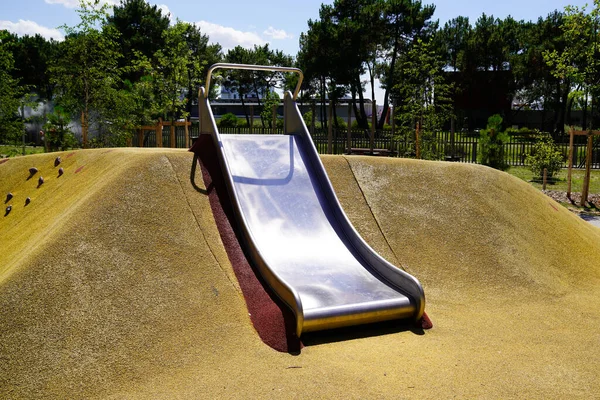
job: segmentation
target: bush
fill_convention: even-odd
[[[355,130],[364,129],[360,127],[358,122],[355,118],[352,123],[352,129]],[[368,129],[372,128],[371,127],[371,122],[369,118],[368,125]]]
[[[536,142],[531,153],[527,156],[526,160],[535,176],[541,177],[545,168],[547,169],[547,175],[549,179],[561,170],[564,161],[564,157],[549,134],[543,134],[539,133],[536,138]]]
[[[504,145],[508,140],[508,135],[504,132],[501,131],[502,117],[496,114],[488,118],[487,128],[480,132],[480,136],[478,154],[478,162],[496,169],[505,170],[508,166],[504,159]]]
[[[221,127],[234,127],[238,126],[239,122],[239,119],[232,113],[229,113],[222,115],[219,121],[218,126]]]
[[[303,119],[306,126],[310,129],[310,128],[312,121],[312,115],[313,115],[312,111],[308,111],[303,115]],[[315,119],[315,126],[317,122]]]
[[[63,108],[57,106],[52,113],[47,115],[48,120],[44,126],[45,132],[45,140],[47,144],[47,147],[50,151],[63,150],[67,148],[73,148],[78,146],[78,143],[73,133],[69,128],[70,116]]]
[[[308,129],[309,127],[309,130],[312,122],[312,111],[308,111],[303,115],[303,119]],[[343,117],[337,117],[337,121],[339,128],[339,129],[346,130],[347,128],[347,124]],[[315,123],[315,127],[317,128],[321,127],[321,123],[316,118]],[[334,122],[334,126],[335,128],[335,124]],[[354,128],[354,123],[353,126]]]

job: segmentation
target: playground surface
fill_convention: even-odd
[[[600,231],[517,178],[483,166],[355,156],[325,156],[321,158],[347,215],[364,239],[382,256],[417,277],[425,287],[426,309],[435,327],[426,332],[389,328],[350,330],[310,336],[299,353],[279,353],[261,342],[252,325],[236,277],[220,238],[207,197],[190,184],[191,153],[180,150],[154,149],[103,149],[18,157],[0,164],[0,194],[13,193],[11,212],[0,218],[0,398],[451,398],[592,398],[600,395],[597,372],[600,368]],[[59,178],[53,161],[60,154],[65,174]],[[38,167],[39,173],[27,181],[29,167]],[[44,183],[38,187],[38,175],[44,176]]]

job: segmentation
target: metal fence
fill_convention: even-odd
[[[475,134],[464,133],[456,134],[453,141],[450,132],[444,132],[434,135],[422,137],[419,144],[422,158],[427,158],[437,160],[449,160],[468,163],[477,163],[479,137]],[[415,135],[392,136],[390,131],[382,130],[375,132],[373,140],[373,148],[377,154],[383,154],[396,157],[416,157]],[[536,139],[529,137],[511,137],[510,141],[504,145],[505,160],[508,164],[514,166],[527,166],[527,155],[532,154]],[[370,153],[371,146],[370,131],[362,129],[351,130],[350,147],[354,153],[366,154]],[[347,130],[340,130],[332,129],[331,154],[348,154],[348,143]],[[584,168],[586,145],[585,138],[576,138],[574,145],[573,163],[574,167]],[[327,130],[321,129],[315,129],[311,136],[319,153],[324,154],[328,153],[329,142]],[[555,142],[564,157],[563,167],[567,167],[569,147],[569,137],[566,135],[556,138]],[[178,125],[175,129],[176,147],[181,148],[185,147],[186,140],[184,127]],[[218,130],[224,134],[250,134],[249,127],[222,127]],[[597,140],[593,150],[592,168],[600,170],[600,141]],[[148,130],[144,134],[143,147],[156,147],[155,131]],[[270,128],[253,127],[252,134],[282,134],[283,130],[279,128],[274,131]],[[162,130],[163,147],[171,147],[170,127],[166,126]],[[199,133],[198,123],[193,123],[188,129],[189,138],[197,137]]]

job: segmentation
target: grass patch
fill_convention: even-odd
[[[533,172],[527,167],[510,167],[506,172],[527,182],[538,189],[542,190],[542,181],[540,177],[535,177]],[[567,191],[568,187],[567,178],[568,169],[562,169],[554,178],[553,182],[549,182],[546,188],[548,190]],[[572,192],[581,192],[582,187],[585,174],[585,170],[579,169],[572,169]],[[600,193],[600,170],[592,170],[590,181],[590,193],[595,194]]]
[[[29,155],[33,154],[44,153],[44,149],[43,146],[25,146],[25,154],[23,154],[23,146],[0,145],[0,155],[4,157],[9,156],[7,157],[12,157],[20,155]]]

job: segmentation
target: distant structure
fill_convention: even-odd
[[[240,94],[233,88],[229,87],[225,85],[220,85],[220,95],[217,97],[222,100],[241,100]],[[253,91],[249,93],[244,95],[244,100],[255,101],[259,98],[261,99],[266,97],[266,92],[263,90],[259,90],[257,91]],[[273,88],[269,88],[271,93],[275,92]]]

